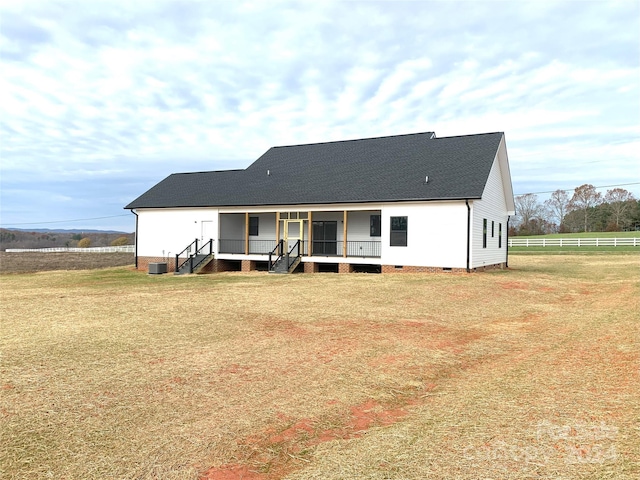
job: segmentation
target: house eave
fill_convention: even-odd
[[[382,199],[358,200],[322,201],[311,201],[286,203],[288,202],[276,203],[230,204],[192,205],[177,205],[149,206],[141,205],[133,206],[129,205],[123,208],[130,210],[145,209],[205,208],[227,208],[250,207],[288,207],[306,205],[312,205],[316,206],[321,205],[360,204],[410,203],[421,202],[446,202],[472,200],[480,200],[482,196],[458,196],[454,197],[420,198]]]

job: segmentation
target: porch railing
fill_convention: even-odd
[[[193,273],[200,265],[203,262],[213,254],[213,239],[210,239],[198,248],[198,241],[197,239],[187,247],[179,254],[176,255],[176,272],[179,272],[183,270],[185,266],[188,266],[188,273]],[[188,257],[181,263],[179,263],[181,255],[186,252]],[[194,253],[190,253],[193,246],[195,250]]]
[[[381,255],[381,241],[347,241],[347,257],[366,257],[379,258]],[[340,250],[340,246],[338,249]]]
[[[269,271],[273,271],[281,260],[286,262],[286,270],[288,271],[303,254],[303,247],[304,241],[298,240],[290,246],[290,248],[287,252],[284,247],[284,240],[280,240],[274,249],[269,252],[268,267]]]
[[[374,258],[381,258],[381,241],[347,241],[347,257]],[[314,241],[312,243],[312,256],[335,256],[340,257],[343,255],[344,241]],[[219,239],[219,252],[231,254],[245,254],[245,241],[241,239]],[[249,240],[249,253],[267,255],[272,252],[276,241],[274,240]],[[300,252],[302,256],[306,256],[308,251],[307,246],[309,241],[300,241]]]
[[[269,252],[268,268],[270,272],[275,266],[278,261],[282,258],[283,254],[283,240],[280,240],[277,244],[275,248]],[[275,257],[275,260],[272,259]]]
[[[381,255],[381,241],[346,241],[346,250],[347,257],[364,257],[379,258]],[[319,256],[343,256],[344,241],[312,241],[312,255]]]
[[[287,270],[290,270],[296,261],[301,257],[302,253],[302,244],[305,243],[301,240],[297,240],[294,245],[290,247],[290,250],[286,253],[287,266]]]
[[[192,242],[181,252],[175,255],[175,267],[177,272],[189,259],[191,257],[192,251],[194,252],[198,250],[198,240],[197,238]],[[183,255],[187,257],[181,264],[180,259]]]
[[[241,239],[219,239],[219,253],[241,254],[245,254],[245,240]],[[249,240],[249,241],[249,254],[258,254],[267,255],[272,249],[277,240],[273,239]]]

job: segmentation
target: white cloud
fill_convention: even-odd
[[[75,178],[94,183],[146,178],[148,186],[170,172],[246,166],[271,146],[435,130],[438,136],[505,130],[516,191],[521,180],[536,178],[541,191],[550,180],[581,184],[581,176],[627,179],[636,156],[640,119],[639,55],[640,35],[637,28],[640,6],[635,2],[383,2],[243,2],[105,1],[85,2],[69,0],[65,2],[0,2],[0,15],[9,20],[0,32],[0,148],[3,182]],[[577,158],[588,161],[583,168],[559,169],[558,160],[574,166]],[[607,155],[616,157],[613,164],[591,161]],[[130,189],[131,199],[141,193],[139,183]],[[3,195],[3,210],[12,201]]]

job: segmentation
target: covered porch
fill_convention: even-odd
[[[290,211],[227,213],[219,213],[219,236],[217,248],[218,258],[241,259],[250,257],[254,260],[267,260],[270,254],[281,254],[292,250],[305,260],[313,256],[315,260],[334,258],[338,262],[340,258],[379,259],[381,255],[381,210],[337,210],[335,211]]]

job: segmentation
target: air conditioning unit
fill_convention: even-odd
[[[149,274],[163,274],[167,273],[168,269],[167,267],[167,263],[149,263]]]

